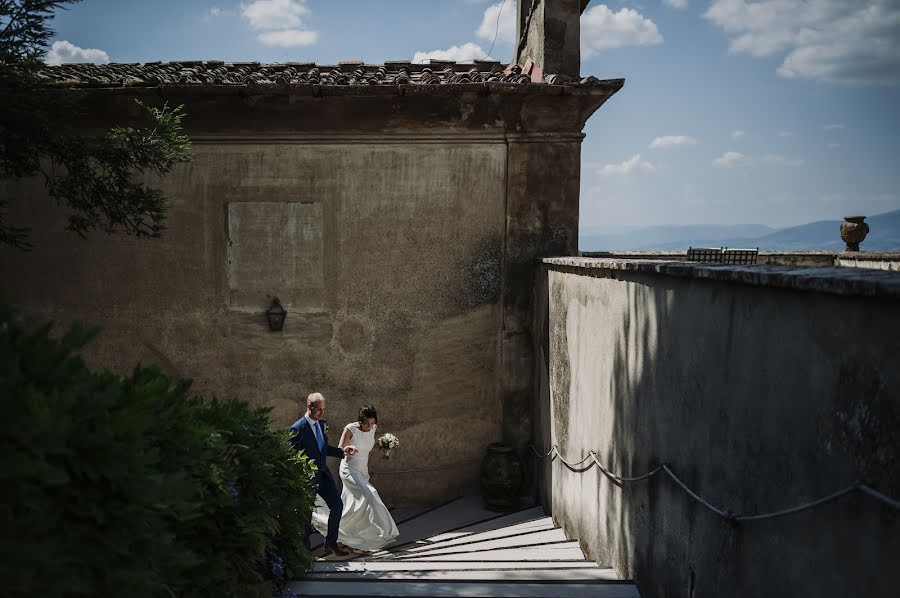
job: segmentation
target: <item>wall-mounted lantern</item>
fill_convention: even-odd
[[[273,297],[272,301],[265,313],[268,323],[270,331],[282,331],[287,312],[277,297]]]

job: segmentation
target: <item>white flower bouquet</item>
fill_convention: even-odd
[[[384,451],[383,459],[390,459],[390,451],[400,445],[400,442],[398,438],[392,434],[386,433],[377,439],[378,446]]]

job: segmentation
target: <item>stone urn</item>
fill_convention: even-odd
[[[483,498],[487,508],[496,511],[511,511],[518,508],[523,481],[522,464],[514,448],[508,444],[500,443],[493,443],[488,445],[486,454],[481,465],[481,483]]]
[[[864,216],[849,216],[844,218],[845,222],[841,223],[840,230],[841,239],[846,243],[846,251],[859,251],[859,245],[865,238],[869,230],[868,224],[864,222],[866,217]]]

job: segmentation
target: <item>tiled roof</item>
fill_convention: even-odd
[[[339,86],[378,86],[504,83],[520,84],[533,83],[579,85],[593,85],[602,83],[593,76],[577,80],[559,75],[525,74],[519,65],[505,65],[492,61],[476,61],[470,64],[450,62],[432,61],[428,64],[415,64],[408,62],[388,62],[383,65],[369,65],[358,62],[347,62],[329,66],[304,63],[267,64],[255,63],[227,63],[219,61],[195,61],[191,62],[112,63],[103,65],[85,64],[65,64],[57,66],[48,66],[41,71],[41,76],[53,82],[73,87],[155,87],[161,85],[213,86],[267,86],[316,85]]]

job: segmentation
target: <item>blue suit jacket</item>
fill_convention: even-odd
[[[344,458],[343,450],[328,445],[328,437],[325,430],[327,421],[323,419],[318,420],[323,436],[325,448],[323,452],[319,450],[314,431],[304,416],[290,426],[291,434],[290,442],[295,451],[303,450],[307,456],[315,462],[321,475],[332,476],[326,464],[326,457]]]

